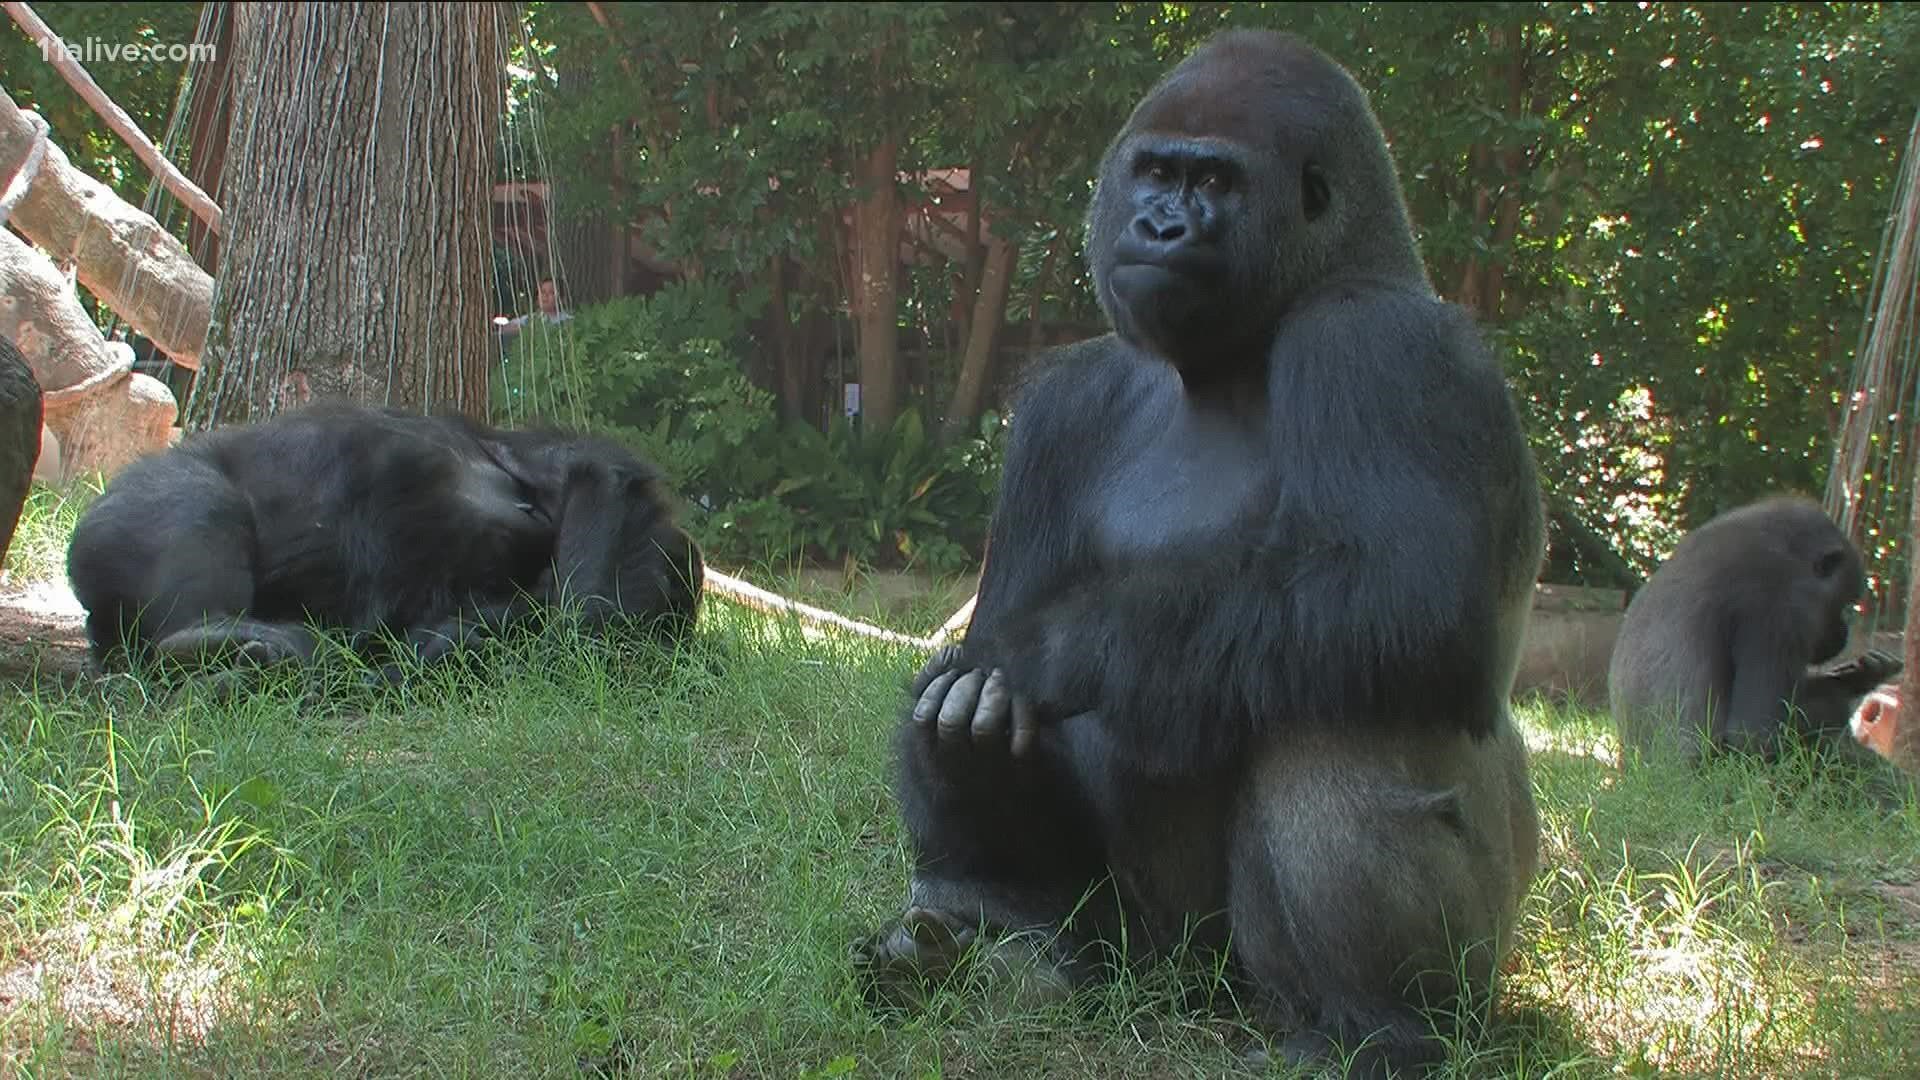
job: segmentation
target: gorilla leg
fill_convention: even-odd
[[[261,665],[292,661],[306,663],[313,659],[319,644],[318,638],[307,628],[289,623],[277,623],[241,618],[207,622],[170,633],[155,642],[154,651],[162,657],[184,663],[200,663],[239,660]]]
[[[855,949],[855,961],[876,997],[898,1003],[916,998],[924,981],[938,981],[952,973],[983,932],[992,944],[1019,935],[1028,946],[1026,959],[1038,960],[1043,981],[1061,989],[1089,978],[1092,966],[1078,945],[1100,938],[1098,927],[1113,912],[1098,812],[1079,776],[1084,747],[1073,746],[1069,736],[1088,727],[1070,721],[1056,726],[1034,746],[1017,741],[1031,734],[1030,717],[1022,704],[1018,721],[1001,677],[953,667],[960,653],[951,647],[936,654],[916,677],[910,696],[914,701],[895,734],[896,795],[916,858],[906,911],[899,926],[881,932]]]
[[[1412,1071],[1441,1057],[1433,1020],[1484,1017],[1494,996],[1495,980],[1538,857],[1538,819],[1527,778],[1524,743],[1509,724],[1482,744],[1447,732],[1396,744],[1327,729],[1277,748],[1260,763],[1231,837],[1229,905],[1235,957],[1262,989],[1274,1027],[1298,1032],[1285,1042],[1286,1055],[1297,1064],[1349,1055],[1353,1075],[1380,1076],[1386,1068]]]
[[[254,601],[256,544],[252,512],[247,499],[214,465],[188,454],[172,453],[137,462],[95,503],[76,530],[69,551],[69,572],[78,601],[88,610],[87,628],[96,658],[104,664],[122,663],[151,656],[156,642],[165,642],[162,654],[182,660],[204,646],[262,644],[252,651],[263,659],[277,659],[299,652],[299,640],[277,627],[244,619]]]

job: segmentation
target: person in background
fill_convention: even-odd
[[[562,308],[557,283],[549,276],[538,283],[536,300],[537,308],[535,312],[504,321],[499,324],[499,332],[503,338],[510,338],[518,334],[531,319],[538,318],[547,323],[559,323],[571,319],[571,314]]]

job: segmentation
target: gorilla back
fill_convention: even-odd
[[[1069,984],[1092,975],[1082,945],[1162,949],[1182,941],[1226,951],[1298,1062],[1359,1048],[1360,1073],[1432,1061],[1440,1047],[1420,1005],[1486,1005],[1537,861],[1538,830],[1525,753],[1507,706],[1545,539],[1537,476],[1504,379],[1464,313],[1436,298],[1425,276],[1385,142],[1360,89],[1333,61],[1291,36],[1225,33],[1178,66],[1141,102],[1106,154],[1087,225],[1093,280],[1116,333],[1059,352],[1020,395],[973,621],[963,645],[937,654],[920,673],[897,737],[899,803],[917,857],[905,916],[858,952],[881,997],[901,996],[920,977],[950,972],[979,929],[1010,943],[1034,930],[1057,943],[1036,958],[1046,976]]]
[[[414,638],[414,645],[439,652],[468,625],[497,627],[528,598],[554,600],[553,572],[561,551],[592,568],[639,560],[674,567],[673,584],[620,602],[635,613],[692,612],[700,590],[697,549],[673,526],[649,468],[611,444],[588,444],[569,436],[494,431],[462,420],[340,404],[321,404],[256,425],[212,431],[126,468],[85,514],[70,543],[69,571],[97,659],[109,664],[161,654],[186,659],[212,648],[231,649],[257,660],[309,659],[317,643],[305,625]],[[636,482],[595,486],[594,479],[630,475]]]

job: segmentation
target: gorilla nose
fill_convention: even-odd
[[[1153,244],[1171,246],[1184,238],[1188,230],[1184,219],[1176,218],[1157,222],[1153,216],[1143,214],[1135,219],[1134,230],[1139,240]]]

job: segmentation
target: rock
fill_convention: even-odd
[[[58,438],[51,428],[43,423],[41,429],[41,436],[39,458],[34,470],[34,480],[47,486],[56,487],[64,483],[63,462],[62,452]]]

